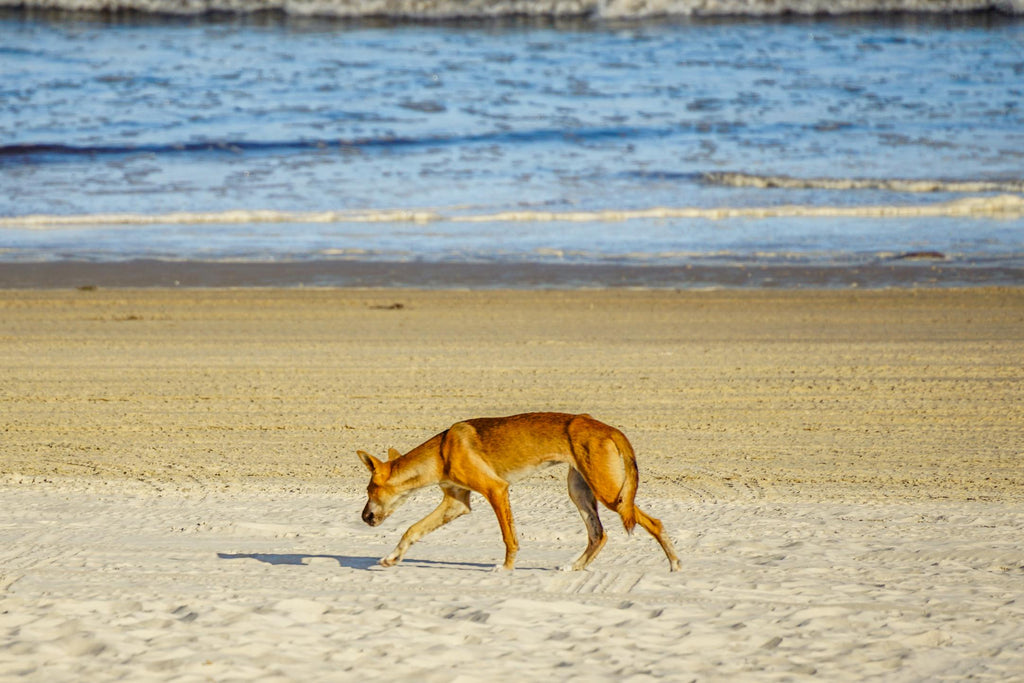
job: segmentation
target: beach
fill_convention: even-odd
[[[652,0],[648,2],[409,0],[0,0],[0,596],[0,682],[451,681],[1024,681],[1024,239],[1024,109],[1020,105],[1024,3],[977,0]],[[585,571],[564,572],[587,546],[586,528],[568,494],[565,464],[513,483],[510,497],[520,545],[515,571],[493,571],[505,550],[492,507],[474,493],[470,513],[418,541],[395,568],[377,563],[442,499],[436,487],[418,491],[378,527],[361,521],[370,475],[355,453],[407,452],[463,419],[535,411],[588,414],[627,435],[639,461],[638,506],[662,522],[681,559],[676,573],[652,536],[603,511],[608,543]]]
[[[643,289],[528,290],[247,288],[109,288],[0,290],[2,546],[0,553],[0,677],[39,680],[514,680],[542,675],[563,680],[915,680],[1012,679],[1024,671],[1024,552],[1018,543],[1024,526],[1024,368],[1024,291],[1019,288],[674,291]],[[474,512],[421,540],[395,569],[376,566],[409,525],[431,510],[441,495],[426,488],[378,528],[360,521],[368,475],[354,451],[409,450],[460,419],[536,410],[585,413],[622,429],[638,452],[640,506],[663,521],[679,552],[683,571],[671,574],[658,546],[642,530],[628,538],[613,513],[604,511],[609,543],[587,572],[558,572],[584,548],[585,529],[565,492],[565,469],[549,469],[513,486],[511,499],[522,545],[515,572],[491,572],[503,551],[493,511],[475,496]]]

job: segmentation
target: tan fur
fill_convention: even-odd
[[[657,539],[670,562],[670,571],[679,570],[679,561],[660,521],[643,513],[634,503],[638,479],[634,450],[622,432],[589,416],[544,412],[496,418],[476,418],[457,423],[404,455],[391,448],[386,462],[360,450],[357,455],[371,472],[367,502],[361,517],[370,526],[378,525],[396,509],[411,491],[437,483],[445,495],[437,508],[407,530],[394,551],[379,562],[386,567],[400,562],[412,544],[435,529],[470,511],[470,491],[483,494],[496,513],[506,549],[504,564],[498,567],[513,570],[518,544],[508,496],[509,483],[549,463],[569,464],[568,493],[580,512],[588,531],[588,547],[568,569],[580,570],[588,566],[604,545],[607,538],[598,516],[597,501],[619,514],[628,532],[638,523]]]

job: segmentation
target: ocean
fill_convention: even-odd
[[[1024,8],[1018,2],[848,1],[615,2],[332,0],[301,2],[125,0],[0,0],[0,99],[0,286],[64,285],[82,280],[122,283],[277,284],[756,286],[899,286],[925,284],[1019,284],[1024,274]]]

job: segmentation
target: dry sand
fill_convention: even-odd
[[[244,680],[720,680],[1021,680],[1024,675],[1024,367],[1024,288],[908,291],[601,291],[197,290],[0,291],[0,679],[157,681]],[[460,418],[528,410],[587,412],[626,431],[639,454],[641,505],[664,520],[678,548],[684,571],[671,575],[660,549],[641,531],[629,539],[609,512],[604,517],[612,538],[589,572],[557,572],[585,546],[584,527],[564,492],[564,471],[550,470],[512,488],[522,550],[514,574],[489,571],[503,553],[496,522],[486,505],[414,545],[403,565],[387,570],[375,566],[408,524],[432,509],[440,494],[424,490],[380,528],[359,521],[366,476],[353,450],[408,449]]]

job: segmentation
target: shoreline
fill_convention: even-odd
[[[399,262],[316,260],[285,262],[217,262],[144,259],[108,262],[61,261],[0,263],[0,289],[57,289],[99,287],[109,288],[334,287],[350,288],[519,289],[637,288],[668,289],[736,288],[741,289],[943,288],[1010,286],[1024,285],[1024,267],[967,265],[946,261],[942,255],[924,251],[881,262],[840,265],[725,263],[718,264],[658,265],[502,262],[488,263]]]

